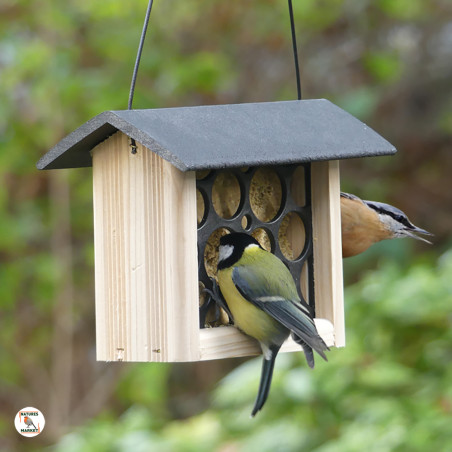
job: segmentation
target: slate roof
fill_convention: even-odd
[[[38,169],[74,168],[92,166],[90,150],[119,130],[167,160],[182,171],[203,169],[297,163],[309,161],[330,160],[393,154],[397,151],[391,144],[359,120],[325,99],[256,103],[139,110],[107,111],[93,118],[63,139],[37,162]]]

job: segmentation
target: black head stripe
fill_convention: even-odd
[[[260,246],[256,239],[249,235],[244,233],[233,233],[220,237],[220,247],[225,246],[225,247],[229,246],[232,247],[232,252],[226,259],[219,261],[217,269],[219,270],[227,268],[235,264],[241,258],[246,247],[250,245],[255,245]]]
[[[367,205],[378,213],[387,215],[391,217],[396,221],[402,224],[408,228],[413,230],[414,225],[409,221],[405,213],[399,209],[393,206],[388,204],[371,201],[364,201]]]
[[[238,248],[242,248],[242,252],[248,245],[255,244],[260,246],[257,240],[252,236],[245,233],[232,233],[225,235],[220,238],[220,245],[231,245]]]

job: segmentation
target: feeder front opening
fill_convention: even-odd
[[[224,235],[232,231],[249,233],[260,243],[263,248],[273,253],[287,265],[296,283],[299,293],[311,306],[315,312],[315,304],[312,278],[313,272],[312,221],[310,179],[310,163],[302,165],[290,165],[266,167],[242,168],[223,170],[199,171],[196,176],[197,196],[199,284],[200,290],[200,307],[207,300],[203,288],[212,289],[212,281],[216,276],[219,240]],[[200,327],[215,326],[230,322],[222,310],[220,317],[210,314]]]

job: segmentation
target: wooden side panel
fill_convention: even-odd
[[[342,255],[341,236],[340,195],[339,161],[326,161],[324,162],[313,162],[311,166],[312,204],[313,219],[314,273],[316,308],[316,317],[329,320],[334,325],[335,347],[345,346],[344,305],[343,288]]]
[[[128,136],[118,132],[93,150],[94,225],[95,233],[96,323],[97,347],[97,359],[109,361],[186,361],[199,359],[198,297],[196,211],[195,173],[183,173],[151,151],[137,143],[137,152],[132,154]]]

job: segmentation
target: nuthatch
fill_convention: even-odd
[[[409,237],[429,243],[432,243],[418,234],[427,235],[432,235],[431,233],[412,224],[405,213],[393,206],[383,203],[371,201],[364,201],[354,195],[341,192],[342,256],[349,257],[362,253],[366,250],[373,244],[386,239]]]

